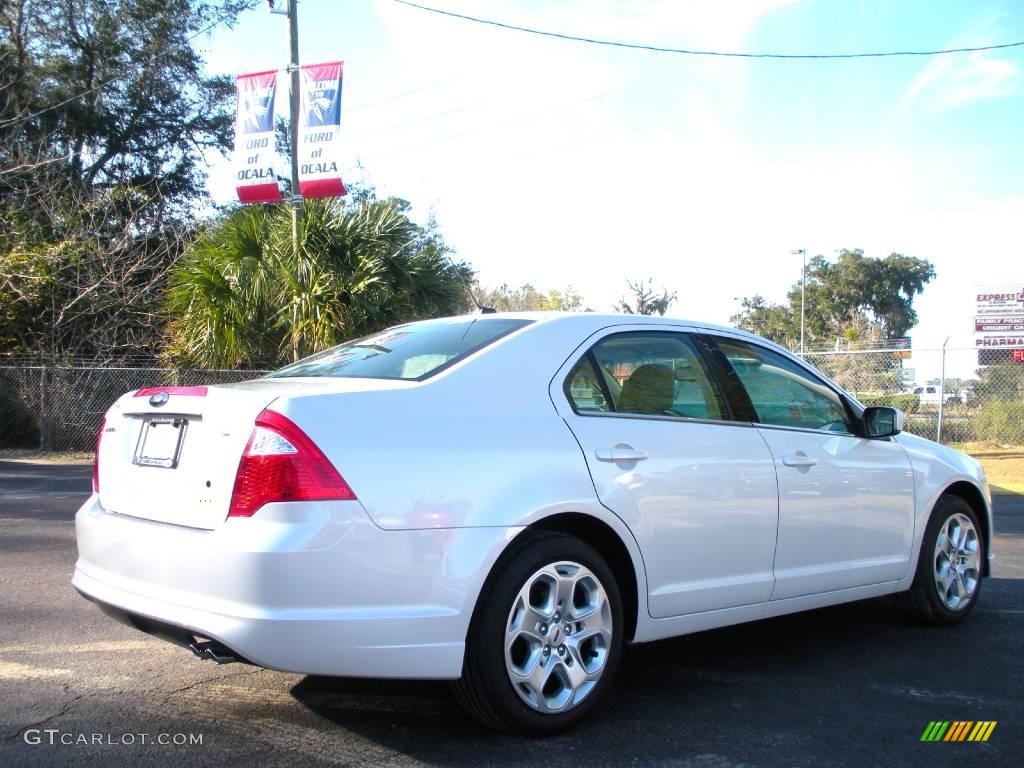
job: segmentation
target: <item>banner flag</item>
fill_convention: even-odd
[[[299,139],[299,188],[303,198],[314,198],[340,196],[347,194],[340,175],[340,113],[342,85],[343,61],[302,66],[302,115]]]
[[[237,79],[238,99],[235,138],[234,166],[238,199],[243,203],[280,202],[281,196],[275,171],[276,157],[274,125],[274,111],[277,71],[262,72],[239,75]]]

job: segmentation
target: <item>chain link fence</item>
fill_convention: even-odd
[[[0,365],[0,448],[25,448],[49,451],[93,451],[102,416],[113,402],[125,392],[148,386],[167,385],[202,385],[232,383],[259,377],[268,371],[179,369],[140,367],[74,367],[43,365]]]
[[[971,346],[943,349],[837,349],[809,351],[803,357],[867,405],[887,405],[899,408],[906,414],[905,431],[945,443],[992,442],[1003,444],[1024,444],[1024,362],[1015,362],[1009,356],[1002,362],[979,366],[977,349]]]
[[[867,405],[892,405],[906,412],[906,431],[943,442],[994,442],[1002,444],[1024,444],[1024,362],[1008,361],[979,367],[975,348],[909,350],[891,349],[835,349],[807,351],[804,358]],[[152,385],[197,385],[240,382],[268,373],[261,370],[217,370],[17,364],[0,360],[0,448],[24,448],[57,451],[92,451],[103,412],[124,392]]]

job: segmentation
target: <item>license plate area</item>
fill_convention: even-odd
[[[173,469],[177,466],[188,423],[184,417],[148,417],[144,418],[132,460],[133,465]]]

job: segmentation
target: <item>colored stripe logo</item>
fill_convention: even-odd
[[[946,741],[988,741],[998,721],[930,721],[919,741],[925,742]]]

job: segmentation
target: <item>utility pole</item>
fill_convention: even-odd
[[[301,74],[299,60],[298,24],[297,15],[297,0],[287,0],[290,53],[290,60],[288,68],[290,75],[290,136],[291,158],[291,199],[293,211],[293,238],[297,248],[298,234],[298,222],[301,212],[301,197],[299,191],[299,167],[298,163],[299,143],[299,128],[301,104]]]
[[[298,0],[286,0],[286,10],[275,9],[275,0],[267,0],[271,14],[287,14],[290,52],[288,70],[290,77],[290,118],[291,194],[292,252],[300,293],[304,291],[305,279],[305,270],[300,261],[299,235],[300,231],[302,198],[299,189],[299,132],[301,105],[301,71],[299,61],[299,49],[297,7]],[[292,305],[292,361],[297,361],[300,357],[298,329],[299,325],[298,306]]]
[[[300,262],[299,239],[302,200],[299,187],[299,167],[298,163],[299,143],[299,127],[301,103],[301,74],[299,62],[298,29],[297,8],[298,0],[287,0],[290,53],[289,71],[291,76],[290,81],[290,136],[291,158],[291,208],[293,256],[300,295],[304,292],[305,270]],[[298,306],[293,306],[292,353],[293,361],[298,361],[301,355],[298,331]]]
[[[800,254],[802,257],[801,297],[800,345],[800,355],[802,359],[805,354],[805,310],[806,278],[806,249],[798,249],[790,251],[792,255]]]

